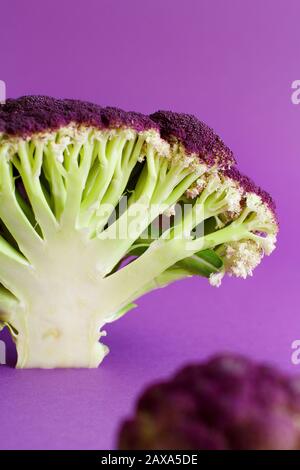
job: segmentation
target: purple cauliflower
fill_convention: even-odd
[[[123,424],[120,431],[118,445],[121,450],[244,450],[250,449],[265,450],[275,450],[300,449],[300,377],[288,377],[275,368],[262,364],[258,364],[247,358],[230,353],[216,356],[204,363],[188,365],[181,370],[170,380],[152,385],[142,395],[139,399],[134,417]]]
[[[193,275],[205,276],[213,286],[219,286],[225,273],[244,278],[250,275],[265,255],[269,255],[275,247],[278,225],[272,198],[236,169],[233,153],[213,130],[194,116],[170,111],[159,111],[149,116],[71,99],[58,99],[42,96],[29,96],[9,100],[0,106],[0,329],[8,328],[16,344],[18,356],[17,368],[98,367],[109,350],[100,340],[105,334],[105,325],[117,319],[135,306],[135,300],[147,292]]]

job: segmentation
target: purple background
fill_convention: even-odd
[[[291,104],[291,82],[299,78],[300,4],[298,0],[218,0],[172,0],[76,1],[2,0],[0,14],[0,79],[6,80],[8,96],[15,97],[25,94],[47,94],[59,97],[79,98],[149,113],[160,108],[194,113],[216,129],[236,154],[241,169],[270,191],[277,201],[281,230],[277,251],[257,269],[254,277],[247,280],[226,279],[221,289],[214,289],[203,279],[186,280],[149,295],[139,301],[139,308],[109,327],[106,342],[112,349],[99,370],[18,371],[0,366],[0,448],[112,448],[119,420],[131,412],[134,400],[143,387],[154,379],[166,376],[187,361],[202,359],[220,350],[236,351],[274,363],[293,374],[300,370],[291,363],[291,341],[300,338],[298,298],[299,294],[299,200],[300,106]]]

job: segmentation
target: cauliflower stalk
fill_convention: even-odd
[[[134,300],[148,291],[193,274],[208,277],[213,285],[219,285],[225,272],[245,278],[261,260],[264,253],[269,254],[275,245],[277,226],[272,198],[232,168],[234,160],[231,152],[211,129],[192,116],[167,112],[157,112],[150,117],[72,100],[57,100],[45,97],[23,97],[0,105],[0,328],[8,327],[17,347],[19,368],[97,367],[109,350],[99,340],[104,334],[103,326],[119,317],[135,306]],[[164,216],[168,222],[167,228],[161,228]]]

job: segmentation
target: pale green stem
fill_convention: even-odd
[[[41,171],[41,167],[37,168],[33,161],[33,169],[28,158],[26,146],[25,142],[21,141],[18,146],[18,154],[20,161],[16,155],[11,159],[19,172],[26,190],[27,195],[34,212],[35,218],[40,226],[45,239],[56,231],[58,227],[58,223],[48,204],[42,189],[39,177]]]
[[[70,159],[68,163],[68,170],[66,178],[66,198],[64,208],[61,219],[61,226],[67,228],[76,226],[82,198],[83,191],[85,186],[91,164],[93,152],[93,144],[88,140],[83,146],[76,144],[70,154]],[[81,150],[81,162],[78,166],[78,155]]]
[[[112,179],[118,161],[121,157],[124,146],[126,142],[126,138],[123,136],[117,136],[119,137],[114,137],[104,146],[101,141],[99,148],[99,152],[98,156],[99,160],[99,168],[94,181],[94,186],[83,200],[81,205],[80,218],[80,226],[88,229],[90,220],[99,207]]]
[[[40,237],[25,215],[16,198],[13,178],[10,164],[5,155],[2,148],[0,152],[0,189],[0,217],[14,238],[17,242],[20,249],[27,258],[33,263],[40,255],[43,250],[44,241]]]
[[[33,275],[33,269],[22,255],[17,252],[7,241],[0,237],[0,264],[1,268],[0,273],[0,282],[18,298],[22,298],[24,293],[27,291],[27,287],[32,285]]]
[[[6,289],[2,286],[0,286],[0,323],[6,324],[12,326],[16,330],[18,329],[19,323],[17,316],[18,309],[20,308],[20,303],[17,298]],[[11,333],[13,331],[10,329]]]
[[[154,242],[152,246],[141,256],[131,263],[104,280],[104,288],[107,293],[107,306],[105,299],[101,309],[108,314],[118,310],[138,296],[138,294],[158,276],[167,269],[181,259],[186,256],[185,247],[185,240],[179,240],[175,239],[162,243],[160,241]]]
[[[136,293],[130,301],[139,298],[145,294],[150,292],[153,290],[165,287],[171,283],[180,280],[184,279],[188,277],[192,277],[192,274],[186,270],[182,268],[170,268],[156,277],[142,288],[139,292]]]
[[[181,175],[182,179],[180,182],[180,174],[172,170],[173,180],[173,187],[170,181],[170,175],[166,174],[166,180],[160,180],[158,186],[159,164],[162,158],[156,154],[154,150],[150,147],[147,153],[146,165],[140,178],[142,179],[144,190],[141,197],[136,201],[136,194],[133,195],[134,201],[121,216],[95,239],[92,242],[94,246],[99,245],[99,258],[98,267],[99,273],[103,276],[107,275],[126,253],[130,247],[153,221],[169,207],[166,205],[165,200],[172,201],[172,192],[177,190],[177,186],[180,185],[181,196],[187,190],[191,183],[197,179],[198,175],[193,172],[192,176],[187,174],[188,169],[184,168]],[[156,204],[153,203],[152,198],[155,190]],[[158,194],[163,198],[158,202]],[[163,158],[162,165],[166,162]]]
[[[122,157],[118,162],[113,176],[109,186],[102,200],[102,205],[110,206],[110,210],[106,211],[106,213],[100,215],[96,213],[93,218],[90,224],[91,229],[91,233],[99,234],[106,225],[113,210],[117,205],[123,195],[130,176],[133,169],[136,164],[141,153],[141,150],[144,143],[144,137],[140,136],[135,140],[133,139],[127,142]]]
[[[117,310],[128,303],[132,302],[139,294],[149,290],[149,286],[154,285],[156,277],[158,279],[161,274],[177,262],[192,255],[197,252],[205,249],[212,248],[220,244],[235,240],[246,238],[249,232],[245,226],[233,223],[228,226],[218,231],[195,240],[180,239],[162,240],[160,239],[152,243],[146,252],[134,261],[105,279],[104,285],[109,297],[114,298],[114,303],[106,307],[111,311]]]
[[[50,142],[45,146],[44,151],[44,155],[43,166],[45,174],[50,186],[51,190],[51,196],[53,204],[55,215],[58,221],[64,208],[66,196],[66,190],[64,182],[64,178],[66,175],[66,171],[61,162],[58,161],[58,157],[55,151],[54,143]]]

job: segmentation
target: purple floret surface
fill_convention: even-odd
[[[212,129],[192,115],[167,111],[158,111],[148,116],[135,112],[128,112],[115,107],[102,107],[96,104],[74,99],[58,99],[46,96],[25,96],[15,99],[8,99],[5,104],[0,105],[0,132],[7,136],[25,138],[37,133],[56,131],[60,128],[74,123],[79,125],[90,126],[103,130],[108,129],[129,128],[140,132],[154,129],[159,132],[162,138],[170,143],[174,143],[174,139],[181,144],[188,154],[195,154],[199,156],[200,160],[210,166],[217,164],[224,171],[226,175],[238,182],[246,192],[253,192],[259,195],[263,201],[271,210],[276,218],[276,209],[274,201],[268,193],[260,188],[249,178],[242,174],[234,167],[235,159],[232,152]]]
[[[24,96],[17,99],[8,99],[5,104],[0,106],[0,132],[10,136],[16,136],[25,137],[35,133],[47,131],[55,131],[60,128],[73,123],[80,125],[91,126],[101,130],[112,128],[128,128],[133,129],[139,132],[152,129],[157,129],[158,127],[151,119],[141,113],[133,112],[127,112],[114,107],[102,107],[96,104],[78,100],[68,99],[60,99],[44,96]]]
[[[46,96],[25,96],[15,99],[8,99],[5,104],[0,106],[0,132],[10,136],[26,137],[38,132],[53,131],[73,123],[80,125],[91,126],[101,130],[112,128],[129,128],[140,132],[152,129],[159,130],[162,138],[171,143],[176,139],[180,142],[188,154],[197,154],[207,165],[212,166],[216,163],[224,169],[233,165],[235,161],[232,151],[228,148],[214,130],[199,120],[194,116],[182,113],[177,113],[169,111],[159,111],[148,116],[135,112],[128,112],[115,107],[103,107],[99,105],[83,101],[71,99],[58,99]]]
[[[150,115],[150,118],[159,125],[161,136],[170,143],[174,142],[174,139],[181,143],[187,153],[199,155],[207,165],[212,166],[218,161],[219,165],[224,168],[228,168],[235,164],[235,159],[233,153],[224,143],[220,137],[216,134],[214,130],[198,119],[193,115],[160,110]]]
[[[258,195],[262,200],[269,208],[272,211],[277,222],[276,211],[276,206],[275,202],[269,193],[264,190],[255,184],[253,180],[247,176],[239,172],[238,168],[233,167],[226,170],[225,169],[224,174],[238,183],[243,189],[247,194],[252,192]]]

